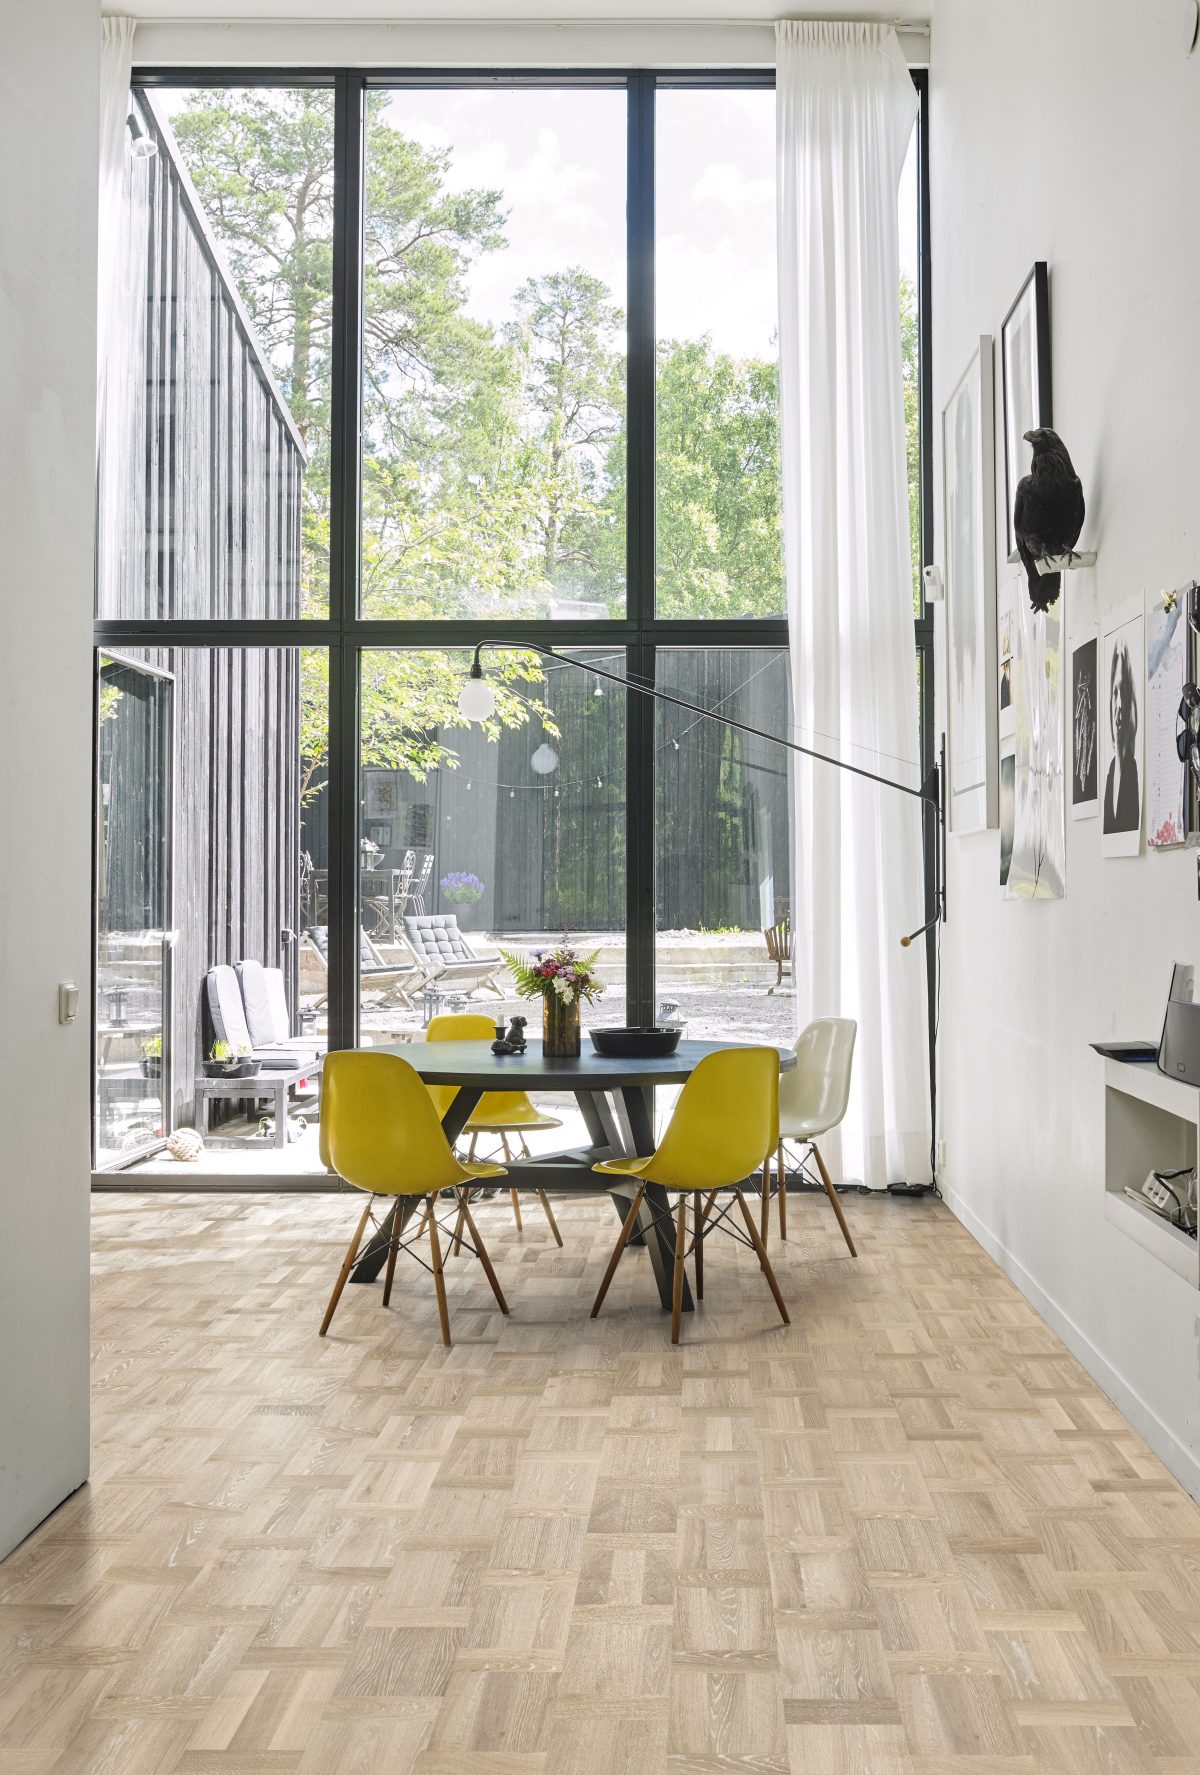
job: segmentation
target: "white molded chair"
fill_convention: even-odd
[[[857,1026],[852,1018],[822,1018],[811,1022],[794,1043],[797,1067],[781,1072],[779,1094],[779,1141],[776,1153],[776,1187],[771,1189],[769,1162],[763,1169],[761,1231],[764,1244],[769,1230],[771,1196],[778,1197],[780,1238],[786,1239],[786,1200],[785,1142],[809,1147],[851,1255],[858,1255],[839,1201],[816,1139],[841,1123],[848,1103]]]

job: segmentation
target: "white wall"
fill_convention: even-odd
[[[931,71],[935,410],[939,413],[982,331],[994,335],[1035,258],[1050,262],[1054,418],[1081,475],[1090,506],[1083,544],[1099,549],[1097,570],[1068,581],[1068,624],[1092,580],[1100,614],[1132,597],[1200,574],[1200,55],[1185,57],[1193,9],[1183,0],[1003,0],[936,0]],[[997,833],[950,839],[941,1059],[946,1185],[951,1206],[995,1254],[1186,1485],[1200,1496],[1200,1295],[1104,1220],[1102,1063],[1087,1044],[1109,1036],[1157,1038],[1173,959],[1200,962],[1200,921],[1194,852],[1101,860],[1099,820],[1068,824],[1067,897],[1061,904],[1006,904],[999,898]],[[1003,523],[1002,461],[998,445],[999,515]]]
[[[94,520],[96,243],[99,16],[92,0],[45,0],[7,9],[0,77],[0,433],[0,610],[0,1079],[0,1556],[7,1552],[88,1476],[89,1156],[88,1143],[91,670],[90,653]],[[71,1029],[57,1023],[57,982],[69,977],[85,989],[78,1023]]]

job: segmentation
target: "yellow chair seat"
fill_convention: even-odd
[[[478,1111],[470,1117],[463,1132],[519,1132],[532,1129],[547,1129],[563,1127],[561,1119],[537,1109],[524,1093],[486,1093],[482,1099]],[[491,1100],[510,1097],[518,1100],[511,1104],[495,1107]]]
[[[459,1161],[463,1170],[471,1179],[484,1179],[505,1176],[507,1172],[503,1166],[487,1162],[467,1161]]]
[[[640,1175],[649,1163],[650,1157],[639,1157],[597,1162],[592,1167],[594,1171],[608,1174],[623,1175]]]

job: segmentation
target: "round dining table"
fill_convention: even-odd
[[[680,1041],[672,1055],[621,1059],[599,1055],[585,1037],[582,1054],[569,1058],[543,1055],[541,1042],[530,1040],[524,1054],[496,1056],[487,1041],[402,1043],[371,1050],[398,1055],[413,1066],[426,1085],[458,1087],[442,1119],[450,1143],[457,1141],[484,1092],[513,1090],[573,1096],[584,1123],[587,1144],[507,1162],[504,1188],[610,1194],[620,1220],[628,1214],[637,1183],[595,1173],[597,1161],[626,1156],[648,1156],[655,1148],[652,1092],[655,1086],[680,1087],[704,1057],[725,1050],[765,1045],[731,1041]],[[646,1246],[664,1310],[670,1310],[675,1228],[664,1188],[649,1183],[632,1243]],[[361,1284],[374,1281],[382,1268],[394,1224],[402,1228],[421,1197],[401,1197],[361,1256],[350,1279]],[[796,1066],[791,1048],[779,1050],[781,1071]],[[691,1310],[691,1296],[685,1280],[684,1310]]]

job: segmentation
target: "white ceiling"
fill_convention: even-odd
[[[295,19],[309,21],[422,23],[473,22],[601,23],[608,25],[731,21],[736,23],[771,21],[780,16],[849,17],[895,19],[898,11],[845,0],[821,0],[819,6],[807,8],[761,0],[649,0],[642,6],[635,0],[436,0],[352,0],[349,7],[339,7],[334,0],[226,0],[132,0],[128,7],[108,3],[103,11],[132,11],[139,19],[244,23]],[[929,20],[933,0],[903,0],[898,12],[906,22]]]

